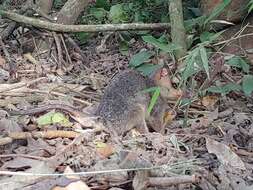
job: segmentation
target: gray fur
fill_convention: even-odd
[[[162,126],[163,118],[165,112],[166,106],[166,102],[160,96],[151,114],[148,119],[145,119],[147,109],[151,99],[151,94],[146,92],[141,92],[145,89],[155,86],[155,82],[150,79],[141,75],[139,72],[132,70],[127,70],[118,74],[114,77],[106,88],[104,94],[98,107],[95,114],[101,118],[106,122],[106,125],[110,125],[111,129],[115,130],[117,134],[121,135],[135,127],[141,132],[144,133],[148,132],[147,123],[155,130],[158,132],[163,132]]]

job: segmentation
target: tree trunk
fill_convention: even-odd
[[[40,10],[44,13],[48,15],[51,9],[53,4],[53,0],[39,0],[37,3],[38,6]]]
[[[74,24],[80,14],[84,9],[88,3],[88,0],[68,0],[62,8],[58,14],[57,23],[64,24]]]
[[[181,47],[181,48],[175,51],[175,55],[177,60],[185,55],[186,55],[187,48],[186,43],[186,35],[183,20],[182,1],[183,0],[170,0],[169,8],[171,27],[171,34],[172,42],[177,45]]]

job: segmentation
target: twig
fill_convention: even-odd
[[[14,84],[10,86],[5,87],[7,88],[2,87],[4,88],[0,89],[0,93],[8,91],[16,89],[15,90],[18,88],[21,88],[25,86],[27,86],[27,87],[41,81],[42,80],[48,79],[45,77],[40,77],[42,78],[38,78],[29,82],[22,82],[15,84]]]
[[[59,34],[60,38],[64,48],[66,55],[67,59],[68,59],[70,64],[73,65],[73,63],[70,57],[67,47],[62,34]]]
[[[69,35],[65,34],[64,33],[64,37],[67,38],[68,42],[74,47],[75,51],[81,55],[81,59],[83,63],[84,62],[86,58],[81,49],[76,43]],[[90,64],[88,61],[88,63],[86,62],[87,66],[85,65],[84,65],[87,70],[90,71],[92,70],[89,68]]]
[[[56,33],[54,32],[53,31],[53,35],[55,42],[56,46],[58,55],[58,68],[63,69],[62,64],[63,66],[63,59],[62,50],[61,46],[60,41]]]
[[[24,16],[8,11],[0,10],[0,15],[1,15],[10,19],[14,21],[34,26],[35,27],[43,28],[51,31],[66,32],[96,32],[117,31],[138,30],[153,30],[166,29],[170,28],[170,24],[168,23],[153,23],[149,24],[139,23],[119,24],[114,24],[94,25],[66,25],[54,23],[52,23],[38,19],[36,19]]]
[[[14,132],[9,134],[9,137],[16,140],[19,139],[28,139],[26,138],[33,136],[31,137],[40,138],[51,139],[60,137],[65,138],[74,138],[79,135],[77,134],[79,133],[72,131],[55,130],[51,130],[49,131],[38,131],[30,133],[28,132]]]
[[[224,44],[226,44],[220,48],[222,48],[227,45],[229,45],[227,44],[233,41],[244,37],[251,36],[253,35],[252,33],[245,34],[241,35],[243,32],[248,26],[248,25],[249,24],[245,25],[242,29],[237,32],[232,36],[228,39],[223,41],[221,41],[215,44],[212,45],[214,46],[218,46]]]
[[[49,139],[61,137],[64,138],[73,138],[77,137],[79,133],[72,131],[54,130],[50,130],[52,131],[38,131],[30,133],[31,132],[14,132],[9,134],[9,137],[0,138],[0,145],[5,145],[13,142],[13,140],[22,140],[29,138],[27,137],[44,138]]]

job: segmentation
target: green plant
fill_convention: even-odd
[[[152,111],[152,110],[155,105],[157,101],[159,96],[160,96],[160,87],[153,87],[146,89],[141,92],[144,93],[152,93],[153,91],[153,94],[150,101],[147,111],[147,115],[149,116]]]
[[[231,92],[236,91],[238,92],[241,91],[247,96],[249,96],[252,94],[253,90],[253,75],[249,74],[250,70],[250,67],[248,63],[242,58],[238,56],[232,56],[234,57],[230,57],[226,62],[226,64],[236,69],[240,69],[242,72],[243,77],[240,83],[230,83],[223,85],[217,83],[216,86],[212,86],[207,89],[207,91],[215,93],[221,93],[219,94],[225,95]]]
[[[134,68],[140,72],[145,76],[146,76],[150,75],[153,71],[159,68],[161,68],[162,65],[156,64],[145,63],[154,55],[154,52],[148,51],[142,51],[134,55],[131,59],[129,63],[129,67],[130,67]]]
[[[252,12],[253,8],[253,0],[250,0],[248,4],[248,13]]]
[[[53,6],[55,9],[59,9],[64,5],[67,0],[54,0],[53,2]]]
[[[224,12],[224,10],[231,2],[231,0],[224,0],[216,7],[215,7],[211,14],[207,17],[204,23],[205,25],[209,23],[210,21],[214,19],[222,13],[223,10]]]

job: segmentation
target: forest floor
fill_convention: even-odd
[[[184,115],[184,108],[175,110],[177,114],[166,127],[166,134],[151,133],[143,135],[132,133],[130,138],[123,140],[120,145],[115,143],[110,136],[90,120],[81,115],[99,102],[105,86],[116,73],[127,68],[130,57],[142,49],[153,49],[140,41],[133,41],[128,55],[123,55],[119,50],[117,33],[111,34],[107,40],[103,43],[104,36],[95,35],[85,44],[81,46],[82,53],[64,37],[66,44],[62,45],[63,58],[55,56],[57,51],[53,44],[50,49],[42,50],[38,48],[37,39],[43,39],[41,43],[53,38],[53,34],[36,31],[37,33],[32,32],[20,36],[18,40],[23,42],[20,48],[16,37],[1,43],[2,50],[0,58],[0,129],[1,133],[0,140],[0,171],[11,171],[0,177],[0,189],[49,189],[58,186],[65,190],[68,185],[76,183],[74,189],[114,189],[131,189],[134,180],[134,189],[141,189],[143,184],[148,184],[150,189],[168,189],[169,184],[171,189],[192,189],[213,190],[218,189],[235,190],[239,189],[248,190],[253,189],[253,97],[246,97],[241,93],[234,92],[223,96],[214,94],[208,96],[189,107],[188,114],[187,127],[183,127]],[[20,171],[29,173],[50,174],[73,172],[85,172],[76,177],[55,175],[37,176],[18,175]],[[123,170],[127,168],[149,168],[150,174],[145,179],[146,170],[137,171]],[[231,69],[226,73],[232,78],[236,78],[239,73]],[[30,113],[23,110],[33,110],[33,108],[44,108],[36,112]],[[33,53],[29,53],[30,44],[35,45]],[[170,101],[169,105],[172,109],[176,102]],[[57,109],[52,109],[49,104],[55,105]],[[165,58],[165,63],[171,62]],[[12,114],[19,112],[23,115]],[[99,174],[98,171],[107,171]]]

